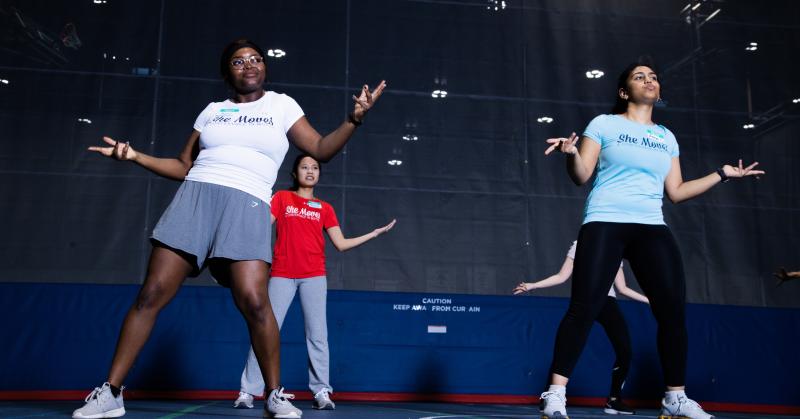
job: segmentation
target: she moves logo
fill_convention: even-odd
[[[315,220],[317,221],[321,219],[321,213],[318,211],[312,211],[305,208],[299,209],[292,205],[287,205],[285,213],[286,217],[300,217],[311,220]]]

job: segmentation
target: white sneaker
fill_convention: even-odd
[[[333,391],[327,388],[324,388],[314,395],[314,402],[312,408],[320,410],[334,410],[335,406],[334,402],[330,399],[330,395]]]
[[[237,399],[234,401],[233,406],[235,408],[242,408],[253,409],[253,404],[254,396],[246,392],[240,391]]]
[[[280,387],[271,391],[265,402],[265,407],[264,416],[269,418],[282,419],[299,419],[302,415],[302,411],[293,406],[289,400],[296,397],[292,394],[285,393],[283,387]]]
[[[95,388],[85,399],[85,404],[82,408],[76,409],[71,417],[76,418],[91,419],[98,418],[114,418],[123,416],[125,412],[122,395],[123,386],[118,397],[114,397],[111,391],[110,383],[106,382],[99,388]]]
[[[714,419],[714,416],[707,413],[701,408],[699,404],[684,395],[678,397],[671,403],[666,403],[666,399],[662,399],[662,408],[658,419]]]
[[[540,399],[544,401],[544,407],[541,413],[541,419],[568,419],[566,411],[566,398],[564,394],[554,391],[547,391],[541,394]]]

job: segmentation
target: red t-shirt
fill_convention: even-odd
[[[295,279],[326,275],[323,230],[340,225],[338,221],[332,206],[325,202],[317,199],[308,199],[301,197],[292,191],[285,190],[277,192],[272,198],[270,205],[272,214],[276,220],[277,237],[273,252],[273,260],[271,276],[291,278]]]

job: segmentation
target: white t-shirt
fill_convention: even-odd
[[[293,124],[304,115],[299,105],[289,96],[268,91],[259,99],[248,103],[235,103],[229,100],[210,103],[198,116],[193,128],[201,133],[199,140],[200,152],[185,180],[217,184],[237,189],[257,197],[265,202],[269,202],[277,175],[278,170],[288,150],[289,144],[286,134]]]
[[[573,242],[567,253],[567,257],[574,260],[575,258],[576,249],[577,245],[577,241],[573,241]],[[616,293],[614,287],[613,283],[609,291],[608,296],[615,298],[616,298]],[[624,263],[620,262],[620,268],[622,268]]]

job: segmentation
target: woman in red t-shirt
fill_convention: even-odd
[[[332,243],[340,252],[352,249],[390,230],[394,225],[396,220],[367,234],[353,238],[345,238],[341,230],[335,213],[331,205],[314,197],[314,186],[318,183],[321,170],[319,162],[307,154],[302,154],[295,160],[292,171],[294,184],[291,190],[278,191],[271,199],[271,219],[276,224],[277,238],[274,248],[273,262],[268,289],[273,311],[280,328],[295,295],[299,291],[305,324],[306,340],[309,357],[309,387],[314,395],[314,408],[329,410],[336,408],[329,395],[332,391],[329,381],[329,356],[327,334],[326,307],[327,284],[325,262],[323,231],[327,232]],[[242,376],[239,396],[233,406],[252,408],[253,396],[263,394],[264,382],[253,352],[251,348]]]

